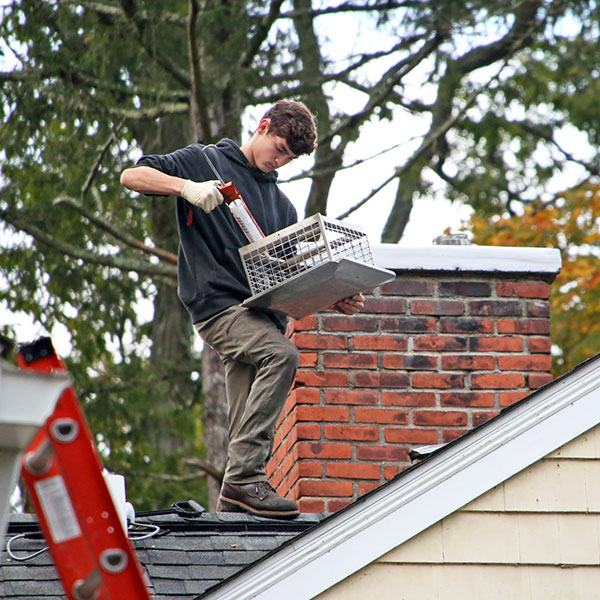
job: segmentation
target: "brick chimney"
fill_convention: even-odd
[[[464,246],[438,246],[411,248],[382,244],[373,247],[378,265],[395,271],[397,279],[368,295],[364,312],[351,317],[328,311],[296,322],[293,340],[301,352],[300,366],[294,387],[277,426],[272,459],[268,466],[268,475],[279,492],[297,500],[302,512],[334,512],[386,481],[410,465],[409,451],[416,446],[448,442],[492,417],[501,410],[552,379],[549,298],[551,284],[560,269],[560,253],[553,249]]]

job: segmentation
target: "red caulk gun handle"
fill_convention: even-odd
[[[225,203],[228,204],[237,199],[241,199],[241,195],[233,183],[234,182],[229,182],[222,185],[218,188],[224,198]]]

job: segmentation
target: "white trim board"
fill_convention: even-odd
[[[213,591],[202,596],[203,600],[309,600],[324,591],[545,456],[600,423],[600,354],[566,375],[542,388],[490,421],[449,444],[426,460],[332,516]]]
[[[561,256],[559,249],[547,248],[504,247],[470,245],[464,246],[441,245],[425,247],[405,247],[392,244],[372,244],[372,250],[377,267],[394,270],[452,271],[521,273],[558,274],[561,267]]]

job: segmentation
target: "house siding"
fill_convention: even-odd
[[[437,599],[540,600],[587,600],[598,597],[600,581],[600,426],[597,426],[491,490],[320,595],[318,600],[351,600],[369,597],[409,600]]]

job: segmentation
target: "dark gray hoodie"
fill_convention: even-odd
[[[222,204],[207,214],[178,196],[177,201],[177,217],[180,240],[178,270],[178,294],[194,322],[203,321],[217,314],[228,307],[243,302],[251,294],[237,249],[249,242],[226,206]],[[233,181],[265,236],[297,222],[296,210],[277,185],[277,172],[264,173],[251,165],[239,147],[231,139],[222,139],[215,147],[195,144],[166,155],[143,156],[136,165],[153,167],[167,174],[195,181],[214,180],[215,176],[203,155],[205,151],[225,182]],[[286,319],[280,315],[266,311],[269,316],[281,330],[285,331]]]

